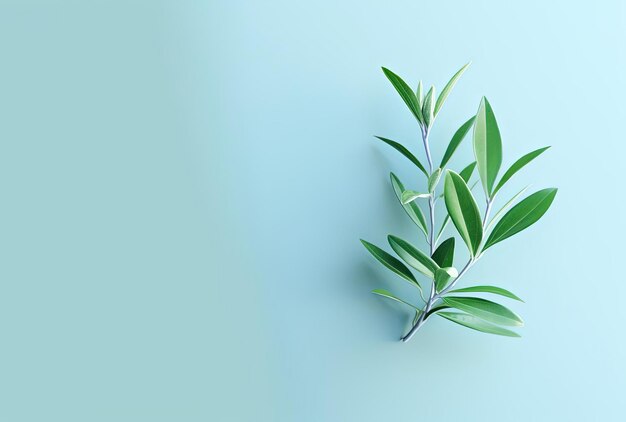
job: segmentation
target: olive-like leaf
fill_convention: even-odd
[[[530,226],[540,219],[549,208],[552,203],[557,192],[557,188],[548,188],[533,193],[513,207],[504,215],[496,225],[487,240],[483,249],[485,250],[497,243],[510,237]]]
[[[441,163],[439,167],[443,168],[448,162],[451,158],[458,147],[469,131],[473,124],[476,116],[473,116],[463,124],[455,133],[450,141],[442,159]]]
[[[422,112],[416,95],[401,77],[384,67],[382,69],[385,75],[389,80],[410,110],[420,124],[424,124],[424,120],[422,116]]]
[[[402,194],[404,191],[404,186],[394,173],[390,173],[390,177],[392,186],[395,194],[407,214],[411,219],[420,229],[426,236],[428,232],[426,220],[424,214],[416,203],[412,202],[406,204],[402,204]]]
[[[422,193],[410,190],[407,190],[402,193],[401,200],[402,204],[407,204],[417,199],[422,198],[429,198],[431,195],[428,193]]]
[[[461,76],[469,66],[472,63],[466,63],[460,70],[455,73],[443,89],[438,98],[435,105],[434,114],[436,116],[442,107],[445,101],[454,87],[456,83]]]
[[[523,321],[519,316],[509,309],[500,304],[481,298],[471,297],[451,296],[447,296],[441,299],[446,305],[460,310],[489,322],[500,325],[511,326],[523,326]]]
[[[416,91],[416,96],[420,110],[421,110],[423,101],[422,99],[423,95],[423,87],[421,79],[418,83],[418,85]]]
[[[469,181],[478,162],[474,161],[460,171],[459,174],[467,184]]]
[[[382,289],[376,289],[371,291],[373,292],[371,293],[381,296],[385,297],[403,304],[408,306],[418,311],[420,309],[416,306],[399,298],[386,290]]]
[[[374,136],[378,139],[384,142],[389,145],[395,149],[407,158],[413,163],[428,177],[428,173],[425,168],[417,158],[405,147],[401,144],[395,141],[379,136]]]
[[[442,173],[442,169],[441,168],[437,168],[430,176],[428,179],[428,191],[432,193],[435,189],[440,179]]]
[[[424,102],[422,108],[422,114],[425,124],[428,128],[434,120],[434,109],[435,101],[434,97],[435,93],[435,87],[431,86],[424,98]]]
[[[452,171],[448,170],[446,175],[444,187],[444,197],[447,210],[456,228],[468,247],[471,255],[474,256],[477,252],[483,237],[483,229],[480,214],[476,203],[470,190],[461,176]]]
[[[433,253],[431,258],[441,267],[452,267],[454,259],[455,237],[451,237],[441,243]]]
[[[494,113],[487,99],[483,97],[478,110],[474,126],[473,141],[474,152],[477,163],[479,173],[486,196],[491,197],[491,193],[502,161],[502,146],[500,133]]]
[[[436,262],[431,259],[431,258],[409,243],[404,240],[389,234],[388,239],[389,243],[392,248],[400,257],[404,261],[412,267],[430,278],[434,278],[434,273],[439,267]]]
[[[545,151],[551,147],[549,146],[535,150],[525,155],[520,158],[506,171],[493,191],[492,196],[496,194],[513,175],[522,168]]]
[[[448,293],[468,293],[481,292],[494,294],[499,295],[523,302],[524,301],[511,292],[503,288],[495,286],[485,285],[479,286],[473,286],[465,288],[457,289],[449,291]]]
[[[436,314],[442,317],[458,324],[481,332],[498,335],[512,337],[520,337],[519,334],[507,329],[494,325],[488,323],[474,316],[466,314],[453,312],[437,312]]]
[[[382,249],[362,239],[360,240],[365,247],[380,263],[404,279],[420,287],[419,282],[415,278],[411,271],[399,260]]]
[[[443,290],[454,278],[458,277],[458,271],[453,267],[447,267],[445,268],[440,268],[435,271],[435,283],[436,291],[439,292]]]
[[[498,210],[494,215],[488,224],[487,223],[486,230],[487,230],[491,227],[508,208],[514,203],[516,199],[520,196],[527,190],[529,186],[526,186],[517,193]]]

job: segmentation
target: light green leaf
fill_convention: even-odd
[[[461,325],[481,332],[498,335],[512,337],[520,337],[519,334],[507,329],[493,325],[471,315],[461,313],[449,312],[438,312],[437,315]]]
[[[469,66],[472,63],[467,63],[458,71],[454,74],[450,80],[443,89],[441,93],[437,99],[434,111],[434,115],[436,116],[442,107],[445,101],[454,87],[456,83],[461,76]]]
[[[423,213],[417,204],[413,202],[406,204],[402,204],[402,194],[404,191],[404,186],[394,173],[390,173],[391,183],[396,196],[402,205],[404,209],[407,214],[411,219],[421,230],[426,236],[428,232],[426,220]]]
[[[442,298],[443,303],[449,306],[463,311],[489,322],[500,325],[511,326],[523,326],[523,322],[521,318],[512,311],[502,305],[485,299],[472,297],[449,296]]]
[[[422,109],[422,117],[423,115],[425,125],[428,127],[430,126],[434,119],[434,108],[435,102],[434,98],[435,92],[435,87],[431,86],[424,99],[424,103]]]
[[[439,167],[443,168],[448,162],[451,158],[463,139],[464,139],[469,130],[472,126],[476,116],[472,116],[469,120],[464,123],[455,133],[450,141],[442,159],[441,163]]]
[[[457,289],[449,291],[448,293],[462,293],[479,292],[490,293],[499,295],[523,302],[524,301],[511,292],[505,289],[495,286],[484,285],[482,286],[473,286],[465,288]]]
[[[449,283],[452,280],[458,276],[458,271],[453,267],[448,267],[444,268],[440,268],[435,271],[435,283],[436,291],[439,292],[443,290]]]
[[[422,82],[421,80],[418,82],[418,86],[416,90],[416,97],[418,101],[419,108],[421,111],[423,100],[423,89]]]
[[[403,260],[412,267],[430,278],[434,278],[435,271],[439,268],[435,261],[409,243],[393,235],[389,235],[388,238],[389,243],[392,248],[400,257]]]
[[[517,198],[523,194],[528,188],[530,186],[526,186],[516,194],[500,208],[497,213],[493,216],[491,220],[488,224],[486,228],[488,230],[498,219],[514,202]]]
[[[495,226],[483,248],[485,250],[497,243],[510,237],[523,230],[533,224],[541,218],[549,208],[552,203],[557,192],[557,188],[549,188],[538,191],[532,194],[510,209]]]
[[[471,193],[464,180],[458,174],[448,170],[446,175],[444,187],[444,197],[447,210],[456,228],[468,247],[471,255],[474,256],[477,252],[483,237],[483,231],[481,219],[477,205]]]
[[[518,171],[534,159],[545,151],[550,148],[549,145],[548,147],[544,147],[531,152],[523,156],[516,161],[505,173],[495,188],[492,195],[493,197],[511,177]]]
[[[441,168],[437,168],[431,175],[428,179],[428,188],[429,192],[433,193],[440,179],[442,173],[442,169]]]
[[[410,110],[420,124],[424,124],[424,120],[422,116],[422,112],[417,98],[415,94],[402,78],[391,71],[383,67],[382,70]]]
[[[402,204],[407,204],[417,199],[422,198],[429,198],[431,195],[427,193],[422,193],[410,190],[407,190],[402,193],[401,200]]]
[[[441,267],[452,267],[454,258],[455,238],[451,237],[441,243],[437,248],[432,255],[432,259]]]
[[[420,287],[419,282],[415,278],[410,270],[399,260],[390,254],[378,247],[362,239],[360,240],[365,247],[380,263],[404,279]]]
[[[376,289],[371,291],[373,292],[371,293],[381,296],[385,297],[403,304],[408,306],[418,311],[420,311],[418,307],[407,302],[401,299],[387,291],[383,289]]]
[[[478,110],[474,126],[473,141],[474,151],[478,167],[478,171],[481,179],[486,196],[490,197],[502,160],[502,146],[500,134],[495,116],[491,107],[487,99],[483,97]]]
[[[418,159],[405,147],[399,143],[389,139],[378,136],[374,136],[392,147],[402,154],[412,162],[428,177],[428,173],[424,167]]]

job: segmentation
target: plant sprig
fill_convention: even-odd
[[[477,113],[462,124],[452,137],[438,166],[434,166],[430,148],[429,135],[437,116],[458,80],[468,67],[468,63],[455,73],[437,97],[434,85],[424,95],[421,80],[415,92],[400,76],[383,67],[384,73],[416,119],[424,151],[427,167],[405,146],[393,140],[376,136],[412,162],[426,179],[427,191],[423,192],[405,188],[397,176],[391,173],[391,184],[400,204],[425,237],[428,247],[428,251],[423,251],[397,236],[388,235],[389,246],[401,259],[362,239],[363,246],[383,265],[417,289],[424,304],[420,307],[384,289],[375,289],[373,293],[411,308],[414,314],[410,330],[400,339],[406,343],[432,315],[438,315],[445,319],[478,331],[505,336],[520,337],[517,333],[501,326],[518,327],[523,325],[522,319],[507,307],[484,298],[458,295],[469,293],[487,293],[522,301],[516,295],[501,287],[486,285],[479,285],[455,289],[458,282],[489,248],[518,233],[538,221],[550,207],[557,192],[556,188],[541,189],[514,204],[527,188],[523,189],[515,195],[490,219],[490,213],[500,190],[516,173],[550,147],[543,147],[521,157],[498,179],[502,161],[502,143],[499,128],[492,108],[485,96],[481,99]],[[457,149],[473,127],[473,148],[475,160],[457,173],[446,167]],[[454,235],[438,243],[450,220],[469,253],[469,259],[458,271],[454,265],[455,241]],[[445,203],[446,213],[438,230],[436,227],[436,203],[442,197]],[[483,189],[485,206],[482,215],[472,189],[480,182]],[[411,270],[416,270],[430,285],[429,294],[424,298],[423,285]],[[476,182],[470,182],[475,169],[479,175]],[[441,180],[444,186],[442,194],[436,194]],[[427,207],[427,218],[420,204]]]

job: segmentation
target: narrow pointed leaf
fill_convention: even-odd
[[[514,174],[541,154],[545,151],[550,148],[550,146],[538,149],[527,154],[518,159],[504,174],[495,188],[492,195],[495,195]]]
[[[427,193],[422,193],[410,190],[407,190],[402,193],[401,200],[402,204],[407,204],[417,199],[422,198],[429,198],[431,195]]]
[[[485,299],[473,297],[449,296],[442,299],[443,303],[449,306],[460,310],[494,324],[509,326],[523,326],[523,322],[521,318],[512,311],[502,305]]]
[[[520,196],[527,190],[529,186],[526,186],[516,194],[495,213],[491,220],[488,224],[486,228],[488,230],[499,218],[515,201],[515,200]]]
[[[450,309],[450,307],[446,305],[438,305],[432,308],[431,309],[431,310],[426,313],[425,319],[429,318],[433,313],[436,313],[441,311],[445,309]]]
[[[391,173],[390,175],[392,186],[396,196],[402,205],[404,209],[407,214],[411,219],[426,236],[428,232],[426,220],[424,214],[416,203],[412,202],[406,204],[402,204],[402,194],[404,191],[404,186],[395,174]]]
[[[426,126],[430,126],[430,125],[434,119],[434,108],[435,102],[434,98],[435,92],[435,87],[431,85],[431,87],[427,93],[424,98],[424,103],[422,107],[422,115]]]
[[[477,164],[476,160],[467,166],[462,170],[459,173],[459,174],[467,184],[469,181]]]
[[[455,239],[454,237],[450,237],[440,244],[434,252],[431,258],[441,267],[449,267],[453,266],[454,257]]]
[[[458,271],[453,267],[448,267],[444,268],[440,268],[435,271],[435,283],[436,291],[439,292],[443,290],[449,283],[451,281],[458,276]]]
[[[454,74],[450,80],[443,89],[441,93],[437,99],[434,111],[434,115],[436,116],[442,107],[445,101],[454,87],[456,83],[461,76],[469,66],[471,63],[467,63],[458,71]]]
[[[483,97],[478,110],[474,126],[473,141],[473,145],[479,173],[485,193],[490,197],[502,160],[502,146],[500,134],[496,119],[492,109],[487,99]]]
[[[448,293],[468,293],[481,292],[494,294],[499,295],[523,302],[524,301],[511,292],[503,288],[495,286],[484,285],[482,286],[473,286],[465,288],[457,289],[449,291]]]
[[[488,238],[483,249],[484,251],[495,244],[512,236],[530,226],[540,219],[549,208],[552,203],[557,192],[557,188],[549,188],[538,191],[532,194],[520,202],[508,211],[496,225]]]
[[[407,158],[412,162],[428,177],[428,173],[425,168],[417,158],[405,147],[401,144],[392,140],[379,136],[375,136],[375,137],[389,145],[395,149]]]
[[[418,311],[419,311],[419,308],[399,298],[386,290],[382,289],[376,289],[371,291],[373,292],[371,293],[381,296],[385,297],[403,304],[408,306]]]
[[[436,242],[438,242],[439,239],[443,233],[448,224],[450,220],[450,218],[449,214],[446,213],[442,224],[437,234],[436,238]]]
[[[472,116],[469,120],[464,123],[455,133],[450,141],[442,159],[441,163],[439,167],[443,168],[449,161],[458,147],[469,131],[473,124],[476,116]]]
[[[389,243],[392,248],[400,257],[403,260],[412,267],[427,276],[433,279],[435,271],[439,268],[435,261],[409,243],[393,235],[389,235],[388,238]]]
[[[433,193],[440,179],[442,173],[442,169],[438,167],[431,175],[428,179],[428,188],[429,192]]]
[[[420,111],[423,105],[423,87],[421,79],[418,83],[418,86],[416,90],[416,95]]]
[[[423,124],[424,121],[417,97],[415,94],[402,78],[391,71],[383,67],[382,69],[385,75],[389,80],[392,84],[407,106],[418,121]]]
[[[471,315],[461,313],[449,312],[438,312],[437,315],[463,326],[482,332],[492,334],[511,337],[520,337],[519,334],[507,329],[493,325]]]
[[[451,219],[467,246],[473,257],[477,252],[483,236],[483,231],[481,219],[477,205],[471,193],[464,180],[458,174],[448,170],[445,178],[444,193],[445,204]]]
[[[390,254],[378,247],[362,239],[360,240],[365,247],[380,263],[404,279],[418,286],[419,288],[419,282],[415,278],[411,271],[399,260]]]

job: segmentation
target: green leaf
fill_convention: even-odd
[[[422,109],[422,114],[424,122],[427,127],[433,122],[434,118],[434,106],[435,102],[434,98],[435,92],[435,87],[431,86],[424,99],[424,103]]]
[[[404,279],[420,287],[419,282],[415,278],[411,271],[399,260],[390,254],[378,247],[362,239],[360,240],[365,247],[380,263]]]
[[[510,178],[518,171],[534,159],[545,151],[550,148],[549,145],[548,147],[544,147],[531,152],[523,156],[516,161],[505,173],[493,191],[494,196]]]
[[[383,67],[382,70],[410,110],[420,124],[424,124],[424,120],[422,116],[422,112],[419,105],[419,102],[415,94],[402,78],[391,71]]]
[[[437,248],[432,255],[432,259],[441,267],[452,267],[454,258],[455,238],[451,237],[441,243]]]
[[[483,97],[478,110],[474,126],[473,141],[474,151],[478,167],[478,170],[486,195],[490,197],[502,160],[502,146],[500,134],[495,116],[491,107],[487,99]]]
[[[431,195],[427,193],[422,193],[410,190],[407,190],[402,193],[401,200],[402,204],[407,204],[419,198],[429,198]]]
[[[557,192],[557,188],[547,188],[534,193],[523,200],[508,211],[496,225],[490,235],[483,249],[485,250],[497,243],[510,237],[530,226],[540,219],[549,208]]]
[[[392,248],[400,257],[403,260],[412,267],[430,278],[434,278],[435,271],[439,268],[435,261],[409,243],[393,235],[389,235],[388,238],[389,243]]]
[[[455,133],[450,141],[442,159],[441,163],[439,167],[443,168],[448,162],[451,158],[463,139],[464,139],[469,130],[472,126],[475,120],[475,116],[473,116],[463,124]]]
[[[448,224],[450,220],[450,217],[447,211],[443,221],[443,222],[437,234],[436,238],[436,242],[438,241]]]
[[[453,267],[448,267],[444,268],[440,268],[435,271],[435,283],[436,291],[439,292],[443,290],[449,283],[452,280],[458,276],[458,271]]]
[[[421,110],[423,103],[422,105],[423,89],[422,83],[421,79],[418,83],[418,86],[416,90],[416,96],[418,101],[419,109]]]
[[[502,305],[485,299],[472,297],[449,296],[441,299],[448,306],[464,311],[474,316],[495,324],[509,326],[523,326],[523,322],[521,318],[512,311]]]
[[[448,293],[462,293],[479,292],[490,293],[499,295],[523,302],[524,301],[511,292],[505,289],[495,286],[484,285],[482,286],[473,286],[465,288],[457,289],[449,291]]]
[[[467,166],[462,170],[459,173],[459,174],[467,184],[469,181],[477,164],[476,160]]]
[[[487,323],[480,319],[470,315],[461,313],[451,312],[438,312],[437,315],[461,325],[481,332],[498,335],[512,337],[520,337],[520,335],[510,330]]]
[[[483,237],[483,231],[481,219],[477,205],[471,193],[464,180],[458,174],[448,170],[446,175],[444,187],[444,197],[447,210],[456,228],[468,247],[471,255],[474,256],[477,252]]]
[[[456,83],[461,76],[469,66],[472,63],[467,63],[458,71],[454,74],[450,80],[443,89],[441,93],[437,99],[434,111],[434,115],[436,116],[442,107],[445,101],[454,87]]]
[[[378,136],[374,136],[392,147],[402,154],[412,162],[428,177],[428,173],[425,168],[417,158],[405,147],[399,143],[389,139]]]
[[[373,292],[371,293],[381,296],[385,297],[403,304],[408,306],[418,311],[420,311],[418,307],[407,302],[401,299],[387,291],[383,289],[376,289],[371,291]]]
[[[442,169],[438,167],[431,175],[428,179],[428,188],[429,192],[433,193],[440,179],[442,173]]]
[[[487,225],[486,229],[488,230],[498,219],[514,202],[517,198],[523,194],[528,188],[530,186],[526,186],[516,194],[506,203],[502,206]]]
[[[411,219],[421,230],[426,236],[428,232],[426,220],[423,213],[417,204],[413,202],[406,204],[402,204],[402,194],[404,191],[404,186],[394,173],[390,173],[391,183],[396,196],[402,205],[404,209],[407,214]]]

